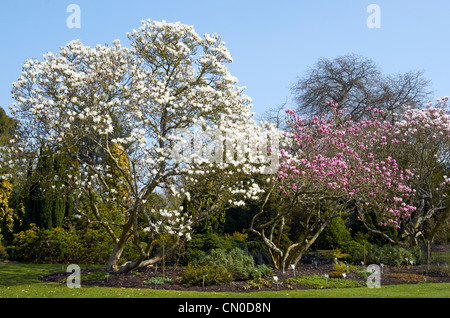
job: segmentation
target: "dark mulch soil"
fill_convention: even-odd
[[[156,276],[163,277],[163,270],[160,266],[156,271],[154,267],[148,267],[146,268],[140,268],[131,272],[123,274],[110,274],[107,280],[105,269],[81,269],[82,285],[124,288],[143,288],[158,289],[177,290],[181,291],[186,290],[210,292],[237,292],[256,291],[253,289],[243,289],[247,282],[246,280],[236,280],[231,285],[223,286],[208,286],[202,287],[190,286],[190,287],[182,285],[181,276],[184,268],[165,267],[164,276],[171,278],[171,282],[160,285],[150,284],[143,283],[150,278]],[[415,266],[412,268],[403,268],[389,267],[385,266],[381,275],[381,285],[435,282],[450,282],[450,277],[431,273],[425,275],[425,266]],[[324,275],[329,273],[334,270],[332,264],[326,264],[315,266],[308,264],[301,264],[295,270],[295,276],[306,275]],[[284,273],[280,270],[275,269],[273,275],[278,277],[279,281],[278,287],[274,282],[271,287],[263,287],[261,290],[305,289],[307,287],[296,284],[291,288],[281,285],[286,278],[294,276],[294,272],[290,269]],[[42,278],[42,280],[47,281],[65,283],[65,279],[72,273],[63,272],[52,273]],[[351,271],[344,279],[351,279],[365,282],[366,279]],[[97,277],[97,279],[88,280],[82,279],[87,276]]]

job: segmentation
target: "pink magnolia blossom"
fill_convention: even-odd
[[[279,188],[285,194],[311,191],[312,188],[318,196],[328,195],[354,200],[360,207],[361,212],[365,207],[379,211],[380,224],[398,227],[403,219],[409,216],[415,207],[407,205],[401,206],[409,197],[414,196],[414,192],[406,183],[412,174],[410,170],[404,171],[399,168],[395,159],[390,156],[383,157],[383,149],[396,142],[395,133],[396,129],[392,124],[377,117],[381,112],[374,108],[372,119],[366,119],[360,122],[354,122],[346,118],[340,118],[340,114],[336,110],[331,118],[322,117],[302,118],[293,111],[287,110],[291,130],[285,137],[290,140],[289,147],[281,150],[280,169],[278,173]],[[381,212],[386,205],[393,213],[388,214]],[[327,102],[332,107],[336,106],[331,102]]]

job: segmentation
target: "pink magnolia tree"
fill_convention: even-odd
[[[287,111],[290,130],[285,136],[280,152],[280,163],[277,176],[267,180],[270,185],[260,210],[254,217],[251,224],[251,230],[261,238],[268,248],[274,264],[279,267],[283,264],[296,264],[308,248],[312,245],[331,219],[344,211],[356,211],[361,222],[371,231],[391,239],[381,231],[371,227],[366,220],[367,212],[376,211],[378,226],[399,228],[404,220],[410,217],[417,208],[409,203],[416,193],[407,185],[413,173],[408,170],[402,170],[395,159],[390,154],[392,145],[399,143],[393,125],[379,118],[382,113],[376,109],[372,111],[372,118],[356,122],[344,117],[333,102],[328,102],[334,114],[329,119],[324,116],[303,119],[293,111]],[[293,226],[298,228],[296,241],[283,249],[281,242],[284,228],[287,220],[293,222]],[[266,208],[270,200],[278,197],[277,209],[269,215]]]
[[[405,108],[403,114],[397,115],[393,133],[400,142],[396,144],[394,151],[401,166],[406,167],[412,172],[410,183],[417,191],[416,196],[411,200],[417,208],[403,223],[399,231],[400,237],[405,240],[409,240],[411,245],[417,245],[419,240],[432,241],[439,230],[448,222],[450,214],[450,180],[449,176],[450,162],[450,110],[448,104],[448,96],[437,100],[436,104],[429,103],[424,109]]]

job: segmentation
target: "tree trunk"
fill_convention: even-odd
[[[296,266],[305,252],[309,249],[323,231],[325,228],[328,222],[331,218],[326,221],[325,221],[314,235],[310,240],[304,240],[303,244],[300,245],[300,249],[297,250],[291,260],[291,264],[295,265]]]
[[[282,262],[282,257],[283,255],[275,251],[268,247],[268,251],[272,261],[273,266],[277,269],[280,269]]]
[[[430,269],[431,261],[431,241],[429,240],[426,241],[427,247],[427,274]]]
[[[117,264],[118,258],[115,264],[116,269],[112,272],[119,273],[124,273],[128,272],[137,268],[144,267],[155,264],[157,262],[165,259],[165,257],[170,253],[177,247],[180,240],[178,236],[175,236],[175,240],[171,243],[169,247],[164,246],[155,256],[150,259],[146,259],[149,253],[149,249],[147,249],[146,254],[142,256],[142,254],[132,261],[127,262],[119,268],[118,268]],[[114,253],[111,255],[110,262],[114,254]],[[119,258],[119,260],[121,255],[117,254]],[[108,269],[110,268],[109,263],[108,264]],[[123,246],[122,249],[123,251]]]
[[[107,270],[107,271],[112,272],[117,272],[118,270],[118,263],[122,254],[124,248],[127,241],[129,237],[129,233],[133,223],[132,218],[130,218],[127,223],[125,223],[124,227],[123,227],[120,239],[119,239],[115,245],[108,261]]]
[[[295,265],[296,266],[305,252],[309,249],[323,231],[326,227],[329,221],[334,218],[336,217],[336,212],[337,208],[342,202],[339,200],[337,200],[334,205],[333,210],[330,215],[331,216],[327,217],[314,234],[308,241],[307,238],[309,234],[310,233],[305,233],[303,240],[299,245],[300,248],[296,250],[294,255],[291,259],[291,264]],[[285,255],[286,259],[288,255]]]

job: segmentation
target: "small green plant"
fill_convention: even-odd
[[[371,272],[369,272],[365,269],[361,269],[363,270],[356,270],[355,273],[360,277],[366,279],[368,278],[368,274],[371,274]]]
[[[335,271],[338,271],[342,273],[353,272],[357,271],[357,267],[351,264],[348,265],[348,269],[347,270],[347,265],[348,264],[338,260],[333,263],[333,267]]]
[[[247,281],[246,285],[244,285],[243,289],[246,290],[250,289],[255,290],[259,290],[263,288],[265,286],[269,288],[273,287],[272,286],[272,281],[263,279],[264,278],[259,277],[252,280]]]
[[[342,272],[338,271],[333,271],[329,273],[329,278],[335,278],[342,279],[344,278]]]
[[[293,289],[293,288],[292,284],[285,282],[283,284],[282,282],[282,287],[285,288],[289,289]]]
[[[199,253],[198,257],[192,260],[191,264],[199,266],[208,265],[212,265],[223,266],[233,275],[235,279],[244,279],[262,277],[267,277],[271,276],[273,272],[271,268],[265,265],[254,266],[255,264],[252,256],[245,251],[239,248],[235,248],[228,251],[224,249],[214,249],[207,253],[203,252]]]
[[[163,284],[172,282],[172,279],[168,277],[155,276],[150,278],[145,281],[144,282],[145,285],[151,285],[149,284],[159,285],[163,285]]]

